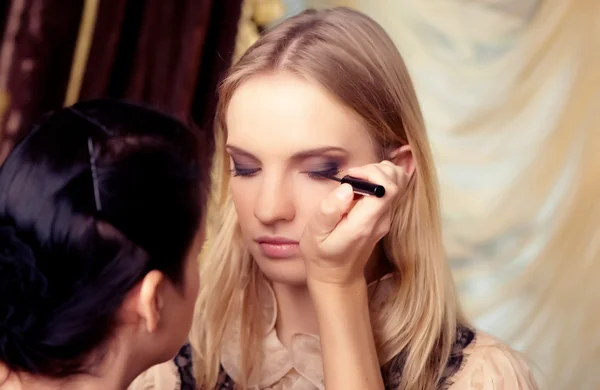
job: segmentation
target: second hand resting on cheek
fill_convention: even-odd
[[[365,267],[376,245],[390,230],[392,215],[392,206],[400,191],[405,188],[409,178],[403,169],[388,161],[378,163],[348,170],[348,175],[382,185],[385,189],[385,196],[380,198],[373,196],[362,197],[355,201],[352,187],[348,184],[343,184],[327,197],[305,227],[299,245],[306,268],[308,286],[317,312],[325,377],[326,389],[384,389],[369,314],[367,291],[367,282],[364,275]]]

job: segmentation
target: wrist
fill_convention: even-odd
[[[308,279],[308,284],[317,316],[325,376],[326,388],[348,388],[348,381],[352,383],[352,388],[382,388],[380,366],[370,319],[367,281],[363,278],[355,280],[351,283],[331,283]],[[350,367],[354,367],[361,381],[357,382],[353,379],[348,380],[346,371]]]
[[[348,312],[363,312],[364,308],[368,313],[368,306],[367,285],[366,280],[363,278],[347,283],[335,283],[325,282],[318,280],[308,280],[307,285],[316,310],[321,313],[329,313],[325,316],[329,316],[335,313],[341,314]]]
[[[308,277],[307,280],[307,285],[310,293],[319,295],[324,294],[336,296],[344,296],[353,295],[366,291],[367,287],[366,279],[365,280],[364,276],[342,282],[335,282],[325,281]]]

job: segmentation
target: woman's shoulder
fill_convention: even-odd
[[[477,331],[465,326],[458,326],[456,339],[438,386],[438,390],[538,390],[537,386],[525,358],[505,344],[486,333],[481,331]],[[396,389],[400,385],[405,359],[405,354],[401,353],[381,367],[386,389]]]
[[[173,361],[168,361],[152,367],[140,374],[130,385],[126,390],[155,390],[159,389],[172,390],[180,390],[180,380],[177,367]]]
[[[496,338],[482,331],[475,331],[473,340],[463,349],[461,367],[449,379],[449,390],[532,390],[538,389],[535,379],[524,356]]]

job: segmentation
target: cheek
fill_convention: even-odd
[[[190,270],[190,274],[191,294],[190,296],[194,302],[198,294],[200,286],[200,281],[199,270],[195,263],[194,262],[194,267]]]
[[[259,189],[258,185],[258,180],[237,180],[233,179],[231,185],[231,193],[238,218],[239,224],[243,227],[248,225],[253,218],[254,212],[254,207]]]
[[[194,255],[194,258],[188,261],[188,266],[186,270],[186,279],[185,281],[186,285],[185,292],[186,290],[185,298],[188,303],[190,302],[194,303],[198,294],[200,285],[199,267],[197,260]]]
[[[294,179],[288,182],[288,191],[286,198],[288,202],[294,202],[290,206],[295,208],[295,222],[304,225],[313,214],[317,211],[320,206],[322,201],[337,188],[336,183],[325,181],[316,181],[303,174],[296,176]],[[260,190],[260,180],[255,179],[250,180],[246,179],[233,179],[230,186],[232,198],[238,218],[238,222],[243,230],[251,229],[255,218],[254,214],[255,202],[257,202]]]
[[[337,188],[336,182],[322,181],[316,181],[301,174],[294,183],[294,194],[296,213],[296,219],[303,227],[308,221],[318,210],[323,200]]]
[[[307,216],[305,218],[310,218],[319,208],[324,199],[334,190],[328,186],[322,186],[318,187],[314,186],[312,190],[306,188],[301,191],[302,193],[301,197],[302,201],[302,213]]]

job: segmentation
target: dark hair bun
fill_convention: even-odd
[[[209,187],[213,140],[211,132],[204,132],[202,144],[193,129],[173,118],[148,108],[125,102],[101,99],[78,103],[45,116],[13,149],[0,168],[0,363],[13,372],[57,379],[74,375],[93,374],[95,368],[105,357],[106,347],[121,325],[119,310],[130,291],[152,270],[160,271],[175,284],[183,284],[186,270],[185,262],[203,215]]]
[[[48,283],[46,277],[37,269],[34,254],[30,247],[21,240],[12,226],[0,225],[0,357],[1,361],[17,363],[26,358],[22,353],[26,343],[28,334],[39,322],[38,311],[42,306],[43,299],[46,295]]]

